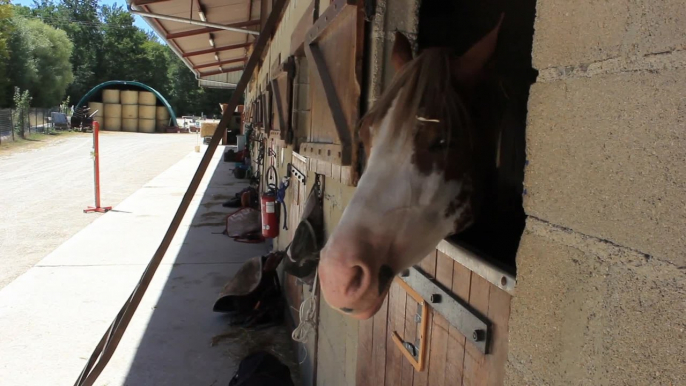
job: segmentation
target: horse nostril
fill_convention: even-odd
[[[381,296],[393,278],[394,278],[395,274],[393,270],[390,266],[386,265],[381,265],[379,272],[379,286],[378,291]]]
[[[353,271],[352,277],[346,290],[346,294],[351,294],[349,293],[354,292],[360,288],[362,284],[364,273],[364,271],[362,267],[358,265],[352,267]]]

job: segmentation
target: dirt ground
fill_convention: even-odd
[[[0,288],[4,287],[81,229],[96,219],[101,214],[84,214],[82,210],[94,202],[92,161],[90,154],[92,143],[91,134],[72,134],[61,138],[45,142],[43,146],[18,147],[0,151]],[[197,139],[194,134],[154,134],[105,132],[100,136],[102,205],[115,206],[154,177],[194,150]]]
[[[14,154],[18,151],[26,151],[39,148],[53,142],[62,141],[71,136],[80,134],[81,133],[66,131],[61,131],[53,134],[33,133],[27,134],[27,139],[22,139],[17,136],[17,140],[13,141],[9,138],[4,138],[0,144],[0,159],[5,158],[12,154]]]

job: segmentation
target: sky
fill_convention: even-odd
[[[135,20],[135,25],[147,32],[154,32],[146,22],[139,16],[134,16]],[[126,0],[99,0],[99,4],[103,5],[119,5],[124,8],[126,7]],[[31,7],[33,4],[33,0],[11,0],[12,4],[22,5]],[[52,0],[58,3],[58,1]]]

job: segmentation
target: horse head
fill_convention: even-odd
[[[482,149],[486,134],[477,129],[470,116],[470,95],[477,87],[485,66],[494,52],[500,23],[462,56],[457,57],[447,48],[430,48],[413,58],[409,42],[402,34],[397,33],[391,61],[398,72],[391,85],[363,118],[359,126],[359,136],[365,150],[366,165],[353,196],[322,252],[319,267],[322,294],[331,306],[356,318],[365,319],[374,315],[381,306],[395,275],[420,261],[431,252],[444,237],[461,231],[472,223],[479,207],[480,171],[487,163],[487,151]]]

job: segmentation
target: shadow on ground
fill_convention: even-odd
[[[222,203],[247,186],[247,181],[235,179],[231,172],[233,164],[220,162],[213,173],[207,189],[203,193],[195,214],[188,213],[148,292],[159,293],[158,299],[144,299],[138,310],[149,314],[149,319],[142,329],[132,362],[123,384],[128,385],[196,385],[200,386],[227,385],[242,358],[257,350],[266,350],[273,353],[291,368],[296,384],[299,376],[288,327],[282,326],[255,332],[228,326],[228,317],[212,312],[213,303],[223,287],[246,259],[269,251],[268,244],[248,244],[235,242],[222,234],[225,216],[236,209],[221,207]]]

